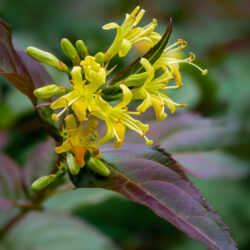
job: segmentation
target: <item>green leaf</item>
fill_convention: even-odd
[[[118,82],[124,79],[133,74],[136,74],[142,72],[144,68],[143,67],[140,63],[141,57],[145,58],[152,64],[160,57],[164,50],[169,40],[172,30],[172,18],[170,18],[169,24],[166,30],[166,31],[159,42],[153,47],[144,55],[139,57],[133,62],[123,69],[111,80],[110,85],[113,85]]]
[[[3,240],[3,244],[10,250],[21,249],[27,249],[38,250],[42,249],[51,250],[67,250],[71,249],[78,250],[86,249],[91,250],[113,250],[117,248],[107,237],[95,228],[85,222],[70,216],[56,212],[48,212],[44,213],[36,212],[31,212],[10,231]]]

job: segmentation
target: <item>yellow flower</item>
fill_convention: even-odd
[[[179,69],[179,64],[184,63],[190,64],[198,69],[202,72],[202,75],[206,75],[208,71],[206,70],[208,69],[202,69],[197,65],[192,62],[195,60],[195,56],[192,52],[188,58],[180,59],[178,55],[179,55],[181,50],[182,50],[187,46],[187,42],[181,39],[180,38],[177,42],[167,47],[159,58],[153,65],[153,66],[155,70],[161,68],[166,72],[170,71],[170,73],[174,76],[176,85],[179,87],[181,87],[183,83]]]
[[[75,156],[76,161],[79,166],[82,167],[85,165],[84,158],[84,156],[87,150],[91,152],[91,153],[100,157],[100,154],[95,143],[88,138],[92,135],[96,137],[95,132],[94,132],[98,124],[97,120],[93,118],[88,120],[88,121],[85,127],[83,129],[82,123],[79,127],[74,116],[75,115],[69,114],[65,119],[66,129],[64,129],[62,134],[66,139],[63,143],[62,145],[58,146],[55,150],[58,154],[66,152],[72,150]]]
[[[155,73],[155,69],[146,58],[142,58],[140,62],[145,69],[147,74],[147,76],[142,86],[133,89],[132,91],[133,95],[133,99],[139,99],[143,100],[141,104],[137,107],[137,110],[140,114],[144,112],[151,106],[154,108],[156,117],[159,121],[164,119],[168,116],[164,111],[164,107],[167,106],[170,110],[172,114],[175,111],[176,107],[186,106],[186,104],[178,104],[174,102],[161,91],[161,90],[165,89],[178,88],[174,86],[167,86],[168,82],[173,78],[172,74],[167,70],[159,77],[154,79]]]
[[[104,68],[102,68],[100,64],[95,61],[95,57],[90,56],[86,56],[85,59],[79,64],[83,67],[84,75],[85,73],[85,78],[92,83],[92,87],[93,85],[95,90],[92,91],[95,91],[101,86],[105,83],[106,76],[106,72]]]
[[[72,108],[80,122],[87,120],[86,114],[87,110],[91,110],[91,105],[95,96],[96,92],[105,82],[106,77],[106,73],[105,69],[101,67],[101,65],[96,62],[94,57],[88,56],[81,62],[81,65],[85,74],[85,78],[89,81],[87,85],[85,80],[82,79],[82,68],[79,66],[75,66],[71,72],[72,78],[71,83],[72,81],[72,90],[67,94],[59,98],[50,105],[51,109],[55,109],[64,108],[59,114],[53,114],[52,117],[53,120],[57,121],[60,115],[62,115],[72,104]]]
[[[127,14],[125,19],[122,25],[120,26],[116,23],[109,23],[103,26],[103,29],[108,30],[113,29],[117,29],[117,34],[115,40],[106,53],[106,61],[110,60],[113,57],[118,53],[120,57],[122,57],[126,55],[131,48],[133,44],[139,41],[146,39],[151,39],[149,38],[148,38],[153,31],[157,25],[157,22],[154,18],[151,23],[146,26],[142,28],[140,27],[136,27],[142,18],[145,12],[145,10],[141,9],[141,11],[139,6],[137,6],[133,11],[131,14]]]
[[[123,92],[123,99],[120,103],[113,107],[107,102],[102,99],[100,95],[97,95],[96,101],[95,110],[93,110],[91,114],[97,118],[105,121],[106,125],[106,133],[104,137],[98,141],[98,145],[101,145],[115,137],[116,141],[115,140],[114,147],[116,148],[120,147],[123,143],[126,130],[126,128],[133,130],[145,138],[147,145],[151,145],[153,142],[146,137],[145,134],[149,127],[147,124],[144,124],[130,116],[133,112],[129,112],[126,106],[131,102],[132,96],[131,92],[125,85],[121,84],[120,86]]]

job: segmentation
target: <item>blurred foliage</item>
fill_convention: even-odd
[[[112,40],[110,33],[102,30],[100,26],[112,20],[120,21],[124,13],[129,11],[139,4],[146,9],[146,19],[156,18],[159,22],[158,30],[163,32],[171,15],[174,21],[174,27],[171,42],[180,37],[189,42],[188,51],[193,51],[197,56],[200,65],[208,68],[209,73],[206,77],[202,77],[191,67],[182,67],[184,87],[170,95],[178,102],[190,104],[187,110],[195,111],[207,117],[227,119],[240,125],[240,139],[237,145],[227,147],[227,151],[249,162],[250,134],[250,90],[249,86],[250,52],[250,3],[246,0],[233,0],[229,1],[219,0],[204,1],[194,0],[146,0],[142,1],[112,0],[74,0],[70,1],[62,0],[49,1],[45,0],[1,0],[0,5],[0,16],[13,26],[13,38],[16,48],[23,49],[31,45],[47,50],[59,55],[61,59],[67,61],[60,49],[59,43],[62,37],[66,37],[72,40],[83,39],[91,51],[102,50],[108,46]],[[64,201],[77,205],[66,206],[60,209],[62,213],[69,213],[92,224],[118,244],[123,249],[195,249],[200,250],[205,249],[201,244],[191,239],[146,208],[118,196],[110,195],[105,192],[94,194],[95,189],[91,191],[93,198],[87,192],[82,194],[82,203],[75,198],[73,194],[53,200],[47,202],[46,210],[58,209]],[[45,140],[46,134],[41,128],[32,110],[32,106],[28,99],[11,86],[7,81],[0,77],[0,130],[6,134],[4,142],[0,141],[1,149],[22,166],[37,144]],[[226,224],[230,226],[232,235],[242,250],[250,248],[249,236],[250,232],[249,176],[238,180],[232,180],[228,179],[206,180],[193,179],[210,204],[216,208]],[[53,70],[48,68],[55,81],[65,84],[66,80]],[[128,55],[128,62],[138,52],[134,51]],[[69,219],[65,215],[66,224]],[[93,239],[85,237],[86,241]],[[129,218],[138,218],[133,220]]]

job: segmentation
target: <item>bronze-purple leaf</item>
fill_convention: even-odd
[[[147,136],[152,139],[163,148],[172,154],[172,157],[179,162],[186,171],[199,178],[241,178],[250,172],[249,163],[245,160],[226,152],[225,149],[230,146],[235,145],[239,142],[239,138],[242,142],[242,137],[238,138],[240,127],[235,123],[220,119],[204,118],[197,114],[191,112],[187,113],[181,112],[183,113],[177,113],[163,121],[149,121],[150,127]],[[126,136],[126,140],[130,142],[143,142],[143,138],[138,138],[132,133],[128,133]],[[155,115],[151,113],[151,118]],[[148,111],[146,115],[150,115]]]
[[[57,155],[54,150],[55,146],[54,140],[52,138],[48,138],[46,142],[39,144],[31,153],[25,164],[23,170],[22,168],[23,173],[24,183],[25,184],[27,189],[30,190],[30,187],[32,183],[33,182],[40,177],[44,175],[49,175],[49,174],[55,163],[57,159]]]
[[[41,64],[30,58],[22,51],[16,51],[12,43],[11,35],[12,33],[11,26],[2,20],[0,18],[0,73],[12,84],[20,91],[24,94],[27,95],[34,105],[36,105],[36,99],[33,94],[34,88],[36,88],[49,83],[52,83],[52,80],[45,69]]]
[[[120,149],[115,150],[111,147],[103,147],[102,150],[103,159],[111,171],[110,177],[106,178],[93,174],[87,168],[83,168],[78,176],[70,176],[76,187],[96,187],[103,188],[115,191],[121,194],[135,202],[146,206],[153,210],[156,214],[168,221],[191,237],[201,242],[210,249],[236,249],[236,245],[228,233],[228,229],[224,224],[221,219],[205,200],[197,188],[193,184],[175,160],[165,151],[157,147],[147,147],[143,145],[133,144],[126,144]]]
[[[9,198],[14,200],[22,197],[23,196],[22,187],[22,182],[20,168],[17,163],[12,160],[12,159],[3,153],[0,152],[0,197]]]

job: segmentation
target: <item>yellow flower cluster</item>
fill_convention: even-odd
[[[178,104],[171,100],[163,91],[167,89],[176,89],[182,86],[181,75],[179,69],[179,64],[184,63],[190,64],[201,70],[202,74],[206,74],[207,71],[201,69],[193,63],[195,56],[191,53],[189,58],[181,59],[175,57],[176,53],[186,47],[187,43],[181,40],[166,48],[161,55],[152,65],[148,59],[143,57],[139,60],[144,70],[136,74],[132,74],[114,85],[120,90],[121,101],[114,105],[106,100],[101,93],[103,89],[107,87],[108,82],[107,77],[110,72],[108,69],[109,61],[116,55],[122,57],[126,55],[131,48],[133,44],[139,41],[146,41],[150,43],[152,47],[161,40],[161,35],[154,31],[157,24],[156,19],[143,28],[137,26],[142,18],[145,11],[140,9],[140,7],[136,7],[132,13],[127,15],[121,26],[115,23],[110,23],[103,26],[105,30],[112,29],[116,29],[117,33],[113,43],[105,53],[100,52],[93,56],[88,55],[84,43],[77,41],[76,48],[66,39],[63,40],[62,47],[65,54],[71,58],[74,65],[71,71],[64,67],[59,67],[57,63],[62,64],[55,57],[49,56],[47,52],[43,56],[39,57],[37,48],[35,52],[31,47],[27,49],[28,54],[39,61],[43,61],[65,72],[70,76],[71,88],[67,89],[55,85],[51,85],[37,89],[34,93],[38,98],[50,98],[56,95],[62,95],[49,105],[52,110],[61,110],[51,116],[54,121],[59,121],[60,116],[64,117],[62,124],[62,133],[63,141],[62,145],[56,147],[56,152],[60,154],[64,152],[73,153],[77,164],[81,167],[85,165],[84,156],[87,151],[98,159],[101,155],[97,147],[115,138],[114,148],[122,146],[124,140],[126,129],[133,130],[141,136],[145,138],[147,146],[154,142],[146,137],[149,126],[131,116],[143,114],[150,106],[154,107],[156,119],[161,120],[166,119],[165,106],[173,113],[177,107],[187,106],[184,104]],[[102,138],[98,138],[97,128],[98,120],[104,121],[106,125],[106,133]],[[130,111],[128,105],[134,100],[141,100],[141,102],[135,111]],[[168,85],[173,78],[176,84],[172,86]]]

